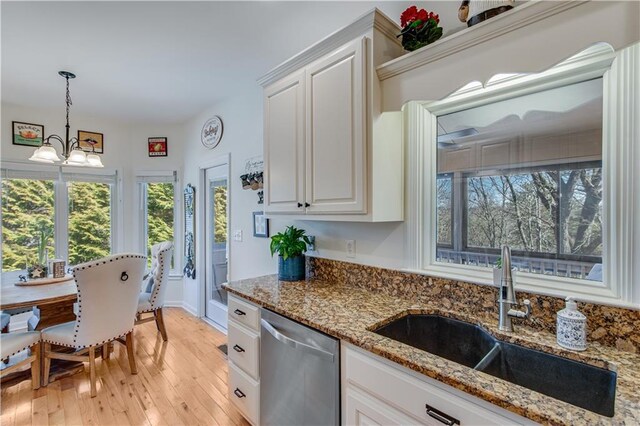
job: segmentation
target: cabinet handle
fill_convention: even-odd
[[[310,204],[305,202],[304,205],[304,206],[308,208],[309,206],[310,208]]]
[[[247,396],[240,390],[241,389],[236,388],[234,391],[234,394],[239,398],[243,398]]]
[[[247,314],[243,311],[239,309],[235,309],[234,313],[239,316],[242,316]]]
[[[297,206],[298,208],[302,208],[303,206],[303,204],[299,202],[298,201]]]
[[[460,421],[457,419],[448,415],[445,413],[427,404],[426,405],[426,414],[438,421],[446,425],[451,426],[456,425],[460,425]]]
[[[236,344],[236,345],[233,346],[233,348],[236,352],[241,353],[246,351],[243,348]]]

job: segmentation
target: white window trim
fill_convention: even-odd
[[[493,274],[489,268],[435,262],[436,205],[433,201],[436,187],[436,156],[437,116],[506,98],[561,86],[603,76],[603,179],[605,187],[603,195],[603,283],[522,272],[517,273],[516,289],[560,297],[574,295],[584,301],[636,308],[640,307],[640,174],[640,127],[637,121],[640,104],[640,84],[637,79],[640,72],[640,43],[617,52],[605,44],[598,44],[544,72],[528,75],[510,75],[491,79],[484,88],[478,83],[470,84],[443,100],[431,102],[409,102],[404,108],[406,136],[408,141],[407,174],[408,207],[406,229],[406,250],[409,260],[407,271],[486,285],[493,285]]]
[[[138,198],[138,238],[140,251],[146,254],[148,241],[147,232],[147,218],[146,187],[141,183],[168,182],[172,182],[174,186],[174,262],[173,267],[170,271],[170,278],[178,278],[183,276],[182,267],[182,259],[180,247],[181,237],[181,194],[181,186],[178,171],[171,170],[167,171],[161,170],[154,170],[150,171],[140,171],[136,172],[136,182]]]
[[[69,237],[68,239],[69,199],[67,183],[75,181],[82,182],[109,183],[111,187],[110,209],[111,213],[110,252],[115,253],[119,251],[117,230],[121,215],[119,197],[119,174],[116,169],[88,169],[75,167],[53,166],[45,166],[17,161],[3,161],[1,165],[2,170],[14,175],[15,178],[52,180],[54,184],[54,246],[57,258],[68,260]]]

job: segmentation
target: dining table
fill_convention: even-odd
[[[0,298],[0,310],[14,312],[24,310],[32,314],[27,322],[29,330],[41,330],[47,327],[71,321],[75,321],[74,304],[77,300],[77,286],[72,276],[68,276],[66,280],[49,284],[21,283],[20,276],[26,276],[26,271],[11,271],[1,273]],[[84,369],[83,363],[59,360],[52,360],[51,367],[50,382],[78,373]],[[2,378],[2,384],[13,383],[30,378],[29,369],[8,375]]]

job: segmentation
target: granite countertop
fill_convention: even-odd
[[[497,319],[471,317],[426,302],[418,302],[358,288],[348,284],[330,282],[316,278],[305,281],[290,282],[278,281],[276,274],[262,277],[232,282],[224,286],[229,292],[321,331],[348,342],[437,380],[537,422],[551,424],[640,424],[640,355],[593,343],[582,353],[565,350],[557,345],[554,334],[518,327],[516,333],[507,333],[497,330]],[[407,313],[437,314],[479,324],[499,339],[562,356],[617,372],[615,417],[608,418],[516,385],[374,333],[369,331]]]

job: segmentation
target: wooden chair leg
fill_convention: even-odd
[[[51,349],[51,344],[44,342],[42,349],[44,353],[43,356],[44,365],[43,370],[43,377],[42,375],[43,382],[43,386],[47,386],[48,384],[50,371],[51,359],[49,356]]]
[[[168,339],[163,317],[162,308],[160,308],[155,311],[154,312],[155,319],[157,327],[161,334],[164,341],[167,341]]]
[[[126,342],[127,352],[131,373],[132,374],[137,374],[137,369],[134,351],[133,332],[129,332],[126,336]]]
[[[40,388],[41,384],[41,379],[40,375],[41,373],[40,369],[41,363],[41,343],[39,342],[32,347],[32,354],[35,358],[31,365],[32,384],[32,388],[35,390]]]
[[[96,381],[96,377],[95,354],[95,347],[89,347],[89,358],[90,374],[91,396],[92,398],[97,396]]]
[[[104,360],[108,359],[110,354],[109,349],[109,343],[106,343],[102,345],[101,352],[102,359]]]

